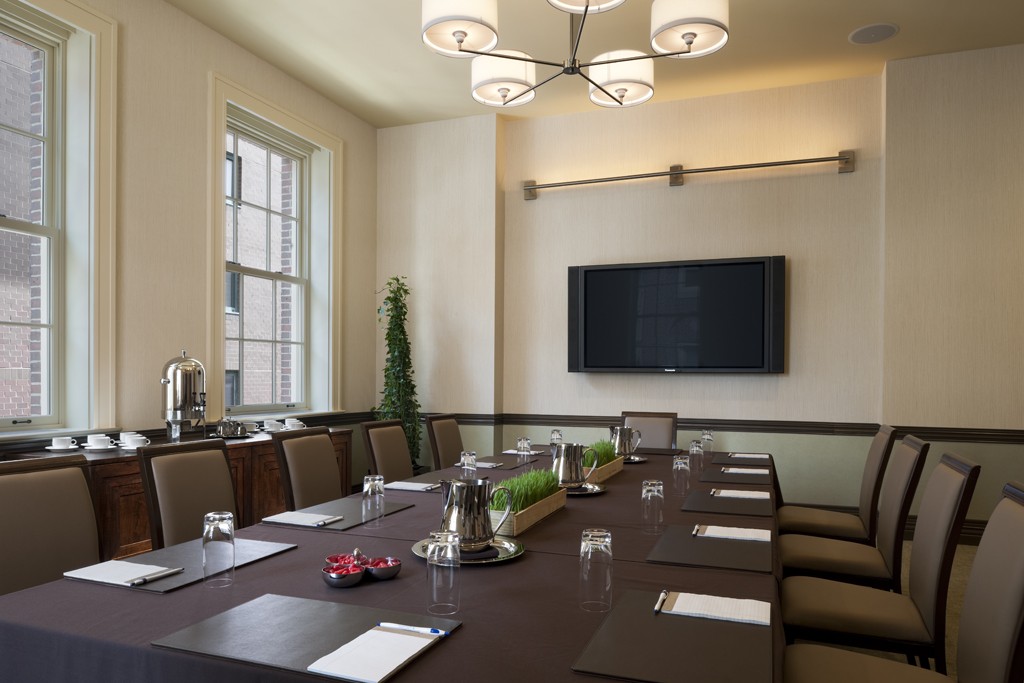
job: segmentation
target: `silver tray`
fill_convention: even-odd
[[[569,488],[565,489],[567,495],[581,496],[586,495],[595,495],[603,493],[607,490],[605,486],[600,484],[593,484],[587,483],[582,486],[577,488]]]
[[[627,455],[629,456],[624,456],[623,460],[624,464],[633,464],[645,462],[649,459],[643,456],[631,455]]]
[[[496,535],[490,545],[498,550],[498,556],[492,558],[470,559],[464,559],[459,563],[463,565],[472,565],[497,563],[511,560],[521,555],[525,550],[524,545],[510,538]],[[426,551],[430,538],[416,542],[412,547],[413,553],[417,556],[426,559]]]

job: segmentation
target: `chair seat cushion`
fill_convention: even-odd
[[[797,534],[787,534],[779,537],[779,550],[781,562],[787,573],[800,573],[805,572],[839,574],[884,581],[891,578],[891,573],[886,565],[882,554],[873,546],[847,541]]]
[[[783,683],[950,683],[950,679],[941,674],[882,657],[825,646],[809,644],[797,644],[785,648]]]
[[[783,505],[777,509],[779,534],[793,533],[844,539],[867,543],[868,534],[859,516],[851,514],[822,509],[790,505]]]
[[[869,587],[813,577],[795,576],[783,579],[781,587],[781,598],[783,621],[785,625],[836,633],[845,633],[925,644],[930,644],[932,639],[920,613],[909,596]]]

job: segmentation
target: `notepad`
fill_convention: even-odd
[[[123,586],[130,586],[132,582],[152,574],[169,570],[172,568],[156,565],[152,565],[116,560],[112,560],[70,571],[64,572],[64,577]]]
[[[401,481],[395,481],[385,484],[384,488],[394,490],[421,491],[429,491],[434,490],[440,487],[440,484],[436,483],[432,483]]]
[[[766,475],[769,475],[769,470],[765,468],[753,468],[731,467],[723,467],[722,472],[728,474]]]
[[[439,639],[440,635],[409,632],[398,632],[379,627],[374,627],[336,650],[320,658],[307,667],[309,672],[365,683],[377,683],[388,678],[421,652]]]
[[[734,458],[753,459],[757,459],[766,460],[770,458],[770,455],[765,453],[731,453],[729,457]]]
[[[736,527],[732,527],[711,525],[697,525],[695,535],[713,538],[717,538],[735,540],[744,540],[766,542],[771,540],[771,530]]]
[[[345,518],[342,516],[307,513],[288,511],[263,518],[261,521],[282,524],[316,527],[331,523],[335,521],[341,521]]]
[[[725,498],[748,499],[755,499],[762,500],[770,498],[770,493],[765,491],[732,490],[724,489],[712,489],[712,495],[718,497]]]
[[[663,613],[702,618],[706,618],[770,626],[770,603],[751,599],[742,599],[687,593],[670,593],[662,609]]]
[[[515,455],[519,455],[518,451],[514,449],[506,450],[501,452],[504,454]],[[530,452],[531,455],[538,455],[542,454],[542,451],[532,450]]]
[[[482,468],[487,469],[494,468],[498,468],[502,467],[503,463],[499,462],[483,461],[479,461],[475,464],[477,468]]]

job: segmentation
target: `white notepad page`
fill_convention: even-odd
[[[764,468],[753,468],[731,467],[724,467],[722,471],[729,474],[744,474],[765,475],[769,474],[769,470]]]
[[[765,453],[731,453],[729,457],[733,458],[752,459],[756,459],[765,460],[769,459],[770,455]]]
[[[169,569],[168,567],[115,560],[112,560],[70,571],[64,572],[65,577],[116,585],[129,586],[131,582],[146,576]]]
[[[687,593],[670,593],[662,611],[666,613],[693,617],[708,618],[763,625],[770,625],[770,603],[751,599],[742,599]]]
[[[749,528],[708,525],[709,526],[702,526],[700,535],[707,537],[737,540],[746,540],[763,542],[770,541],[771,537],[771,530]]]
[[[712,495],[725,498],[750,499],[756,499],[761,500],[770,498],[770,493],[765,491],[732,490],[724,489],[715,489]]]
[[[384,484],[384,488],[394,490],[423,491],[429,491],[440,487],[440,484],[436,483],[413,482],[401,481],[395,481]]]
[[[268,522],[301,526],[309,526],[314,527],[319,525],[319,523],[329,520],[341,521],[337,516],[307,513],[290,511],[277,514],[263,518],[263,522]]]
[[[386,679],[422,651],[438,640],[439,635],[408,632],[398,632],[379,627],[374,627],[336,650],[317,660],[307,667],[308,671],[328,676],[347,679],[364,683],[378,683]]]

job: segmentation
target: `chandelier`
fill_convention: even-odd
[[[562,62],[544,61],[517,50],[497,50],[497,0],[422,0],[422,39],[427,46],[442,55],[459,58],[473,58],[471,70],[472,95],[479,103],[499,107],[518,106],[533,101],[538,88],[562,75],[579,76],[588,82],[591,101],[600,106],[612,107],[640,105],[654,96],[652,59],[663,57],[682,59],[702,57],[721,49],[728,41],[728,0],[654,0],[652,4],[650,42],[654,55],[632,50],[615,50],[596,55],[591,62],[581,63],[577,55],[587,16],[614,9],[626,0],[547,0],[550,5],[570,15],[570,55]],[[536,65],[555,67],[557,72],[538,83],[536,79]]]

